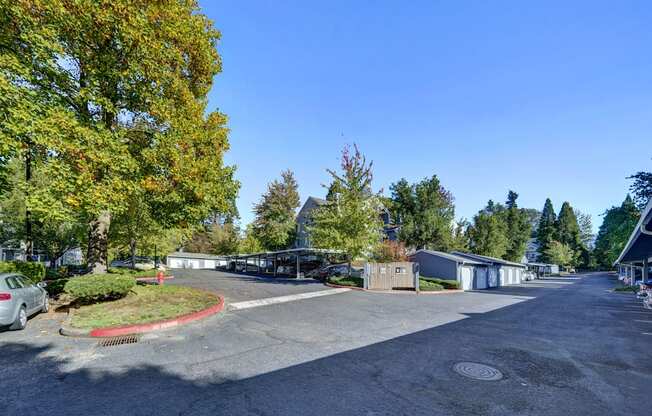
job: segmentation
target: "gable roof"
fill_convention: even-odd
[[[652,198],[647,205],[641,214],[640,218],[625,247],[614,264],[641,262],[647,257],[652,258],[652,230],[649,229],[652,225]]]
[[[441,257],[462,264],[467,264],[482,265],[486,263],[482,262],[448,253],[437,251],[432,250],[420,249],[413,254],[424,253]]]
[[[527,266],[521,263],[512,262],[497,258],[475,254],[459,252],[460,251],[453,251],[452,254],[486,263],[491,263],[504,265],[525,268]]]
[[[167,257],[181,258],[196,259],[208,259],[215,260],[224,258],[224,256],[220,256],[211,254],[200,253],[182,252],[174,252],[167,255]]]

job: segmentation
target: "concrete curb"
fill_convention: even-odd
[[[430,291],[422,291],[424,290],[418,292],[409,290],[373,290],[356,287],[340,285],[333,284],[328,282],[324,282],[325,286],[336,288],[344,288],[372,293],[395,294],[403,295],[406,294],[411,294],[422,295],[420,294],[433,295],[449,294],[460,293],[464,293],[464,290],[457,289],[455,290]]]
[[[69,313],[69,317],[59,330],[60,334],[65,336],[101,338],[135,334],[139,334],[157,331],[167,329],[200,320],[223,311],[224,307],[224,297],[218,296],[218,303],[205,309],[166,320],[141,324],[137,324],[113,327],[97,328],[89,330],[83,330],[72,328],[69,324],[72,313]]]
[[[352,286],[341,285],[333,284],[328,282],[324,282],[324,285],[329,287],[336,288],[343,288],[360,291],[368,291],[363,288]]]
[[[138,282],[147,282],[151,281],[155,282],[157,281],[157,277],[155,276],[152,277],[150,276],[146,277],[141,277],[134,279]],[[164,280],[167,280],[174,279],[174,276],[172,275],[166,275],[168,276],[164,276]]]

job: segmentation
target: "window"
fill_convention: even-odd
[[[386,267],[380,267],[380,274],[386,274]]]
[[[10,276],[5,279],[7,286],[11,289],[18,289],[23,288],[23,287],[22,283],[18,280],[17,276]]]
[[[18,278],[23,285],[23,287],[29,287],[34,286],[34,283],[29,279],[23,276],[18,276]]]
[[[395,274],[406,274],[406,268],[404,267],[396,267],[395,272]]]

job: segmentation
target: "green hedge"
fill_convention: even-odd
[[[420,280],[421,279],[434,283],[441,285],[444,289],[452,290],[453,289],[459,289],[459,282],[455,280],[448,280],[436,278],[432,278],[425,276],[420,276]]]
[[[422,291],[440,291],[444,290],[444,287],[440,284],[436,283],[430,279],[426,279],[420,278],[419,281],[419,289]]]
[[[70,295],[78,301],[85,303],[89,303],[125,297],[136,284],[134,277],[125,275],[109,274],[91,275],[69,279],[64,288],[66,293]]]
[[[45,276],[46,271],[44,265],[38,262],[10,261],[8,262],[0,262],[0,272],[16,272],[22,274],[31,280],[35,283],[42,281]]]
[[[331,277],[328,279],[330,283],[343,286],[359,287],[363,287],[363,279],[358,277],[352,277],[345,276],[343,277]]]

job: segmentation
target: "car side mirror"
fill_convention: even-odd
[[[45,288],[47,285],[47,283],[42,281],[40,282],[38,282],[37,285],[39,288]]]

